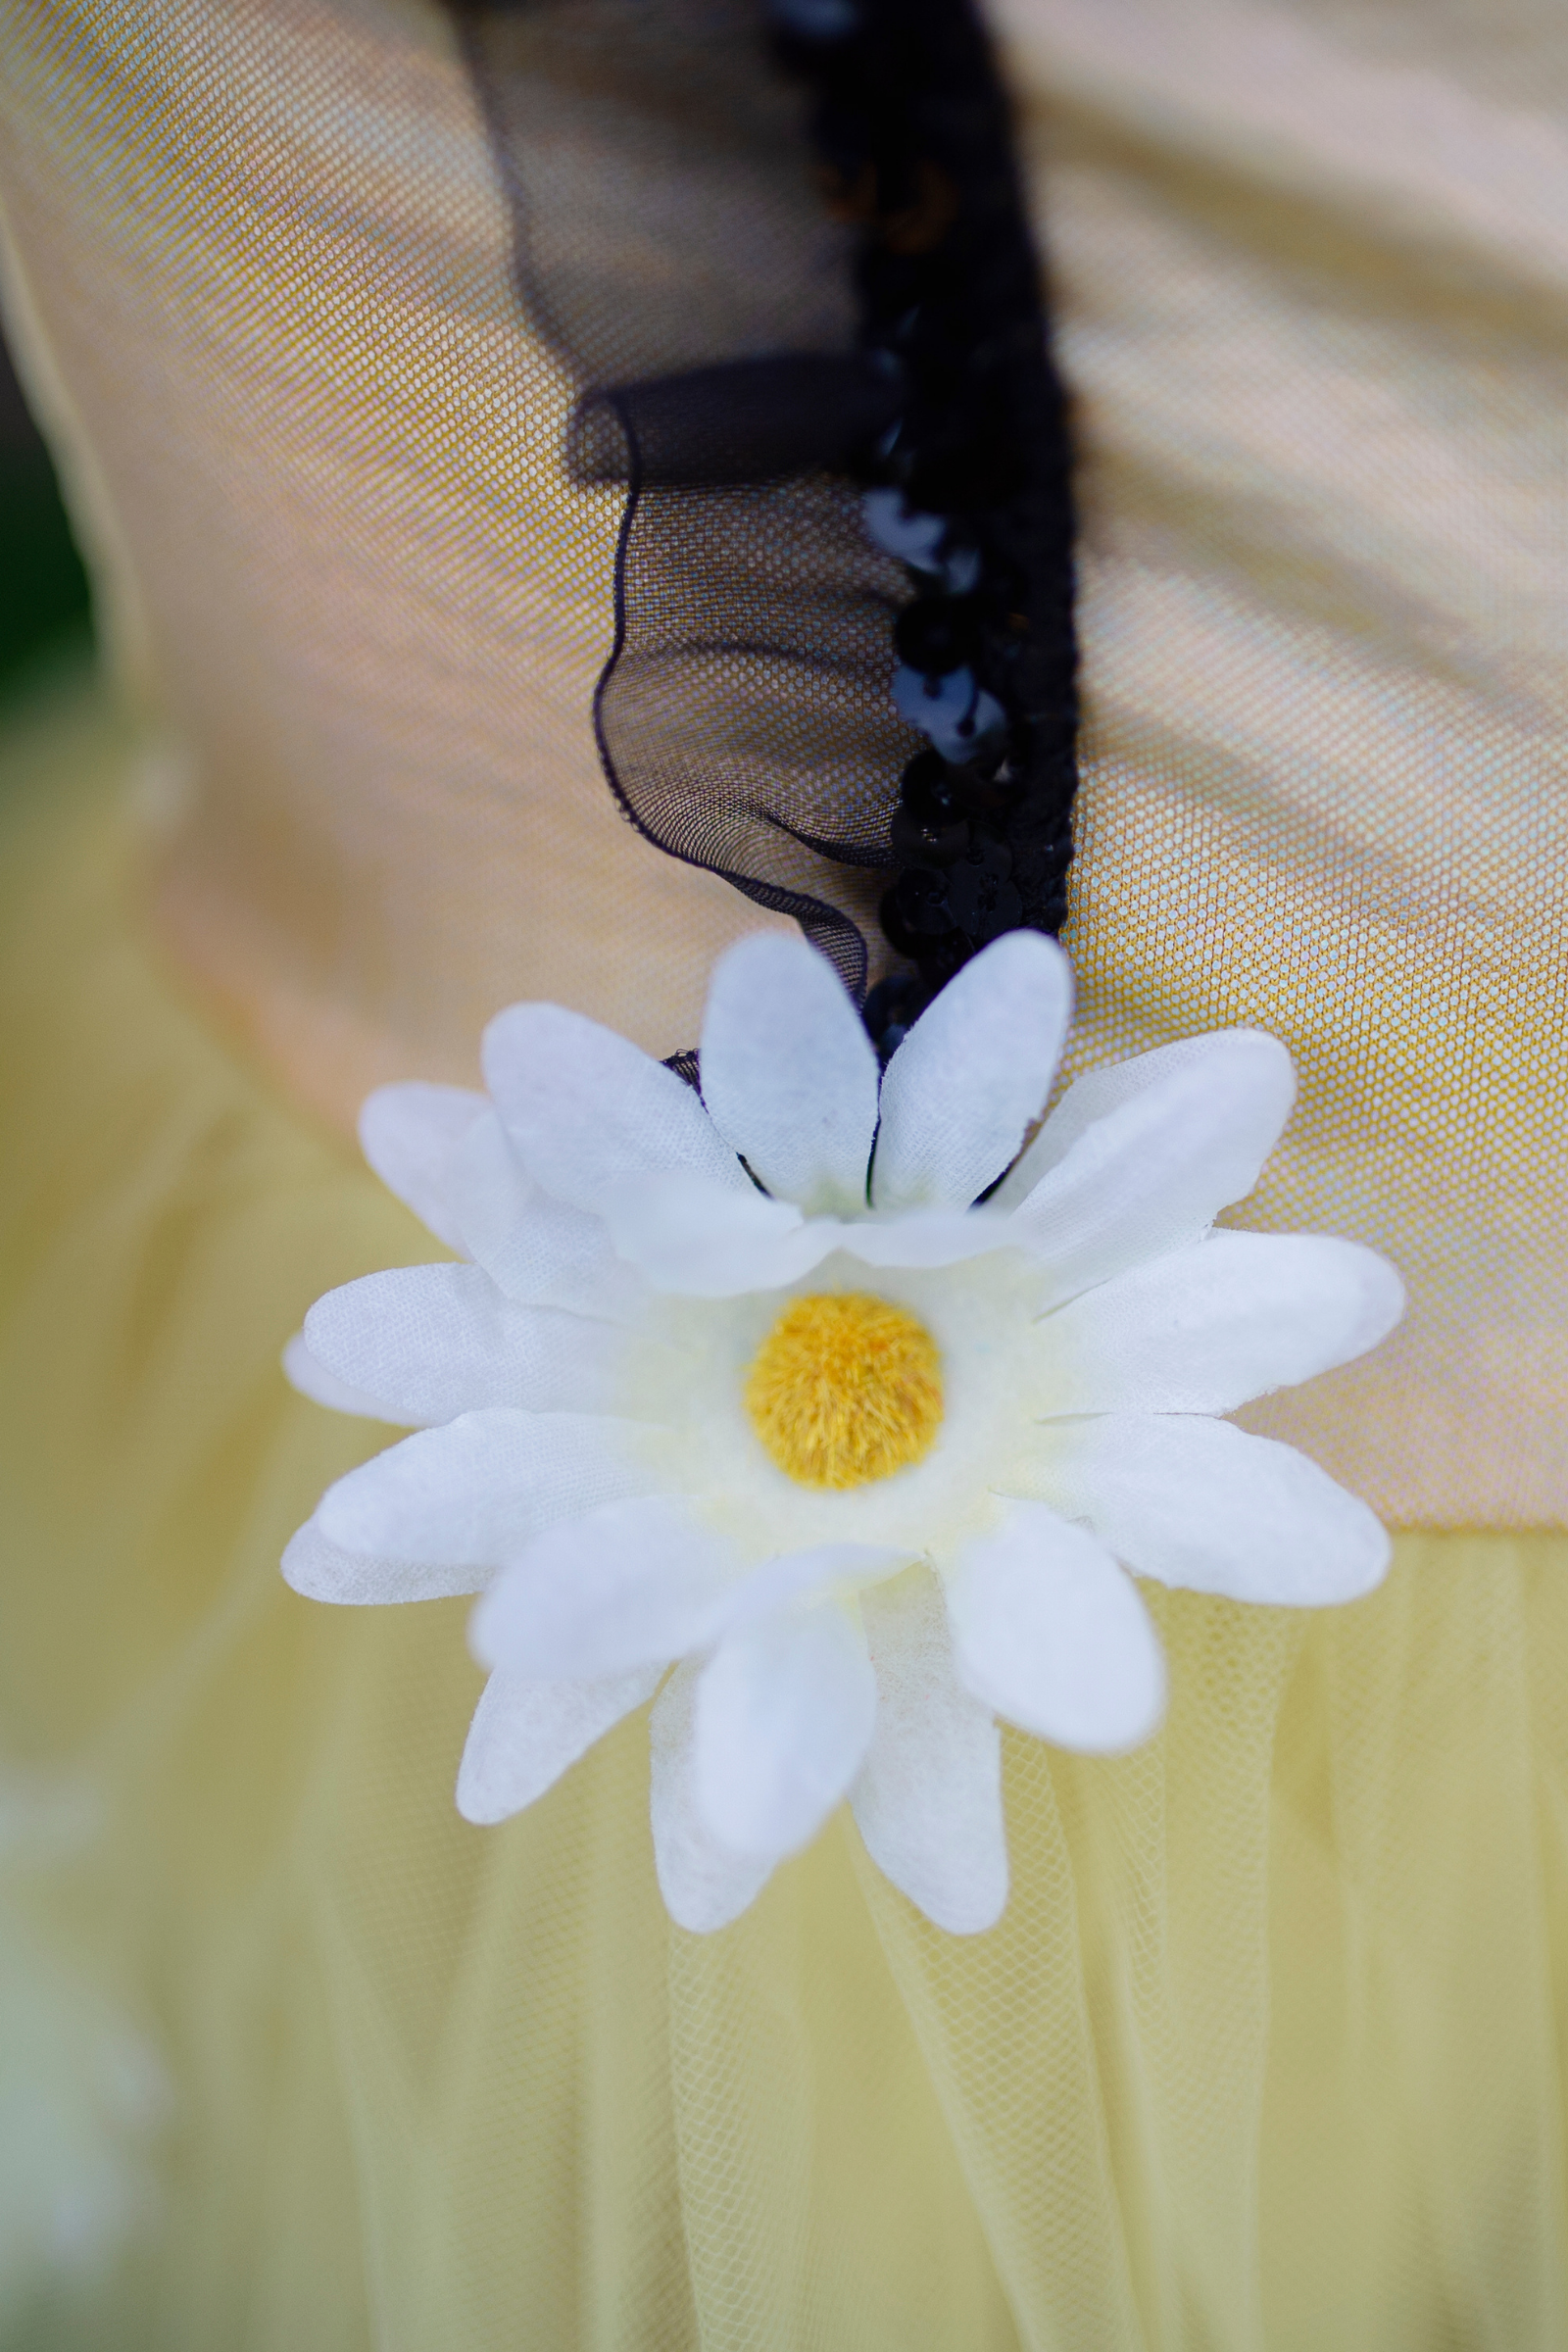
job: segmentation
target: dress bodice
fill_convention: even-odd
[[[1409,1325],[1383,1353],[1253,1417],[1303,1442],[1396,1520],[1530,1524],[1558,1516],[1568,1362],[1561,1024],[1568,583],[1559,348],[1567,324],[1568,95],[1549,11],[1254,6],[1251,0],[1003,0],[994,15],[1039,207],[1081,458],[1086,776],[1069,942],[1083,992],[1080,1060],[1229,1022],[1275,1029],[1298,1055],[1302,1098],[1288,1143],[1243,1220],[1346,1231],[1390,1251],[1411,1282]],[[491,150],[445,13],[421,0],[140,0],[121,11],[13,7],[1,94],[11,302],[29,378],[60,452],[119,667],[155,724],[171,826],[160,856],[159,919],[179,959],[301,1095],[345,1120],[368,1086],[392,1075],[470,1076],[487,1015],[520,996],[562,999],[666,1054],[691,1043],[711,955],[763,918],[716,878],[659,857],[619,819],[599,770],[590,703],[612,631],[616,492],[568,484],[558,460],[573,384],[519,312]]]

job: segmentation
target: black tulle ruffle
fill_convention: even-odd
[[[1004,103],[982,23],[967,0],[534,0],[457,12],[514,214],[519,290],[535,322],[584,382],[564,458],[584,495],[623,495],[613,645],[595,701],[605,771],[628,818],[662,850],[721,874],[760,905],[794,916],[837,964],[886,1052],[933,992],[989,939],[1023,924],[1054,932],[1065,915],[1076,716],[1069,447]]]

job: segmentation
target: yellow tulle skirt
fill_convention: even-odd
[[[424,1237],[337,1141],[269,1091],[164,968],[139,911],[139,842],[114,728],[85,689],[12,731],[0,803],[0,1432],[4,1560],[0,1816],[57,1825],[0,1842],[0,2181],[39,2180],[38,2116],[54,2118],[36,2242],[0,2232],[0,2343],[185,2352],[495,2351],[1131,2352],[1542,2352],[1568,2344],[1563,2064],[1568,2009],[1568,1539],[1409,1536],[1377,1596],[1319,1617],[1152,1591],[1173,1677],[1164,1734],[1124,1760],[1089,1761],[1009,1737],[1006,1790],[1015,1888],[1003,1924],[972,1941],[935,1932],[868,1866],[845,1815],[727,1932],[702,1939],[670,1927],[653,1879],[644,1720],[633,1717],[523,1818],[478,1831],[455,1814],[452,1782],[476,1689],[461,1602],[335,1612],[284,1589],[277,1556],[326,1482],[387,1438],[292,1396],[277,1355],[316,1294],[362,1271],[425,1255]],[[85,2227],[78,2175],[122,2183]]]

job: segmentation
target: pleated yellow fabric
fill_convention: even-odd
[[[1382,1593],[1317,1618],[1152,1592],[1173,1676],[1168,1728],[1138,1754],[1105,1763],[1011,1739],[1006,1783],[1016,1888],[1003,1925],[973,1941],[934,1932],[866,1864],[845,1816],[731,1929],[705,1940],[670,1928],[653,1883],[643,1719],[628,1722],[528,1815],[487,1832],[457,1818],[451,1785],[478,1675],[465,1654],[463,1603],[335,1613],[283,1588],[277,1553],[325,1482],[385,1438],[291,1396],[276,1355],[314,1295],[368,1268],[426,1255],[424,1237],[337,1142],[270,1092],[165,974],[141,925],[134,759],[97,701],[77,692],[13,736],[0,800],[0,1412],[6,1565],[0,1747],[8,1764],[92,1790],[100,1809],[75,1856],[28,1877],[25,1928],[154,2048],[170,2087],[148,2203],[118,2266],[75,2276],[65,2252],[0,2314],[0,2342],[188,2352],[501,2352],[502,2347],[701,2352],[1430,2352],[1440,2346],[1544,2352],[1568,2342],[1561,2052],[1568,1975],[1568,1539],[1407,1536]]]

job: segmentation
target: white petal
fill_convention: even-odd
[[[725,1639],[702,1676],[697,1697],[696,1751],[698,1805],[707,1824],[725,1846],[760,1857],[776,1857],[807,1844],[847,1790],[865,1756],[875,1713],[875,1687],[863,1635],[837,1601],[783,1614]]]
[[[1040,1321],[1038,1339],[1060,1373],[1061,1412],[1076,1415],[1130,1411],[1218,1413],[1359,1356],[1385,1337],[1403,1312],[1403,1289],[1394,1268],[1376,1253],[1348,1241],[1312,1236],[1220,1232],[1192,1248],[1171,1252],[1085,1294]]]
[[[419,1081],[383,1086],[368,1095],[360,1111],[359,1136],[366,1159],[382,1182],[418,1216],[435,1237],[457,1251],[462,1248],[446,1198],[445,1171],[453,1149],[475,1118],[487,1108],[486,1097],[470,1090]]]
[[[1164,1704],[1164,1669],[1157,1639],[1134,1585],[1094,1538],[1039,1503],[1019,1503],[1000,1531],[969,1545],[948,1577],[948,1601],[959,1676],[977,1696],[1018,1727],[1072,1749],[1116,1753],[1138,1743],[1156,1728]]]
[[[541,1683],[500,1670],[489,1677],[474,1713],[461,1762],[456,1792],[458,1811],[469,1822],[484,1826],[498,1823],[529,1806],[618,1721],[653,1695],[662,1671],[657,1667],[589,1682]]]
[[[483,1573],[468,1567],[416,1563],[344,1550],[329,1541],[314,1517],[297,1531],[282,1554],[282,1574],[292,1589],[311,1599],[344,1605],[378,1605],[471,1594],[482,1588]]]
[[[749,1200],[677,1175],[618,1187],[607,1205],[606,1220],[621,1257],[658,1291],[722,1298],[797,1283],[836,1251],[881,1267],[926,1269],[950,1265],[1018,1245],[1011,1218],[981,1209],[917,1211],[847,1221],[822,1216],[804,1220],[793,1206],[753,1194]]]
[[[609,1188],[624,1178],[685,1171],[737,1191],[753,1189],[739,1162],[713,1127],[693,1088],[625,1040],[579,1014],[552,1004],[523,1004],[492,1019],[483,1038],[483,1062],[498,1112],[527,1173],[553,1195],[580,1208],[598,1211]]]
[[[624,1340],[615,1326],[556,1310],[520,1306],[507,1299],[479,1266],[434,1265],[387,1270],[344,1286],[318,1300],[307,1317],[305,1337],[310,1355],[351,1388],[390,1400],[399,1419],[426,1425],[495,1404],[537,1411],[606,1412],[614,1402]]]
[[[696,1802],[693,1726],[699,1668],[689,1664],[678,1668],[657,1699],[650,1720],[651,1765],[651,1816],[658,1880],[666,1908],[676,1924],[695,1934],[717,1931],[749,1908],[772,1873],[774,1861],[733,1853],[716,1838],[702,1818]]]
[[[1065,1038],[1072,999],[1071,970],[1059,947],[1040,933],[1019,930],[992,943],[961,969],[915,1023],[893,1056],[884,1078],[872,1192],[877,1207],[968,1206],[1006,1168],[1045,1103]]]
[[[1238,1089],[1250,1099],[1259,1091],[1278,1115],[1274,1142],[1286,1123],[1295,1096],[1295,1069],[1287,1049],[1267,1032],[1246,1029],[1206,1032],[1084,1071],[1072,1081],[1028,1147],[988,1199],[990,1207],[1012,1210],[1026,1200],[1045,1175],[1056,1167],[1100,1124],[1150,1093],[1161,1098],[1172,1081],[1207,1072],[1213,1090],[1208,1098],[1211,1113],[1229,1117]],[[1258,1151],[1259,1167],[1273,1143]],[[1255,1114],[1260,1124],[1264,1114],[1261,1105]]]
[[[602,1219],[553,1199],[528,1180],[492,1109],[474,1123],[454,1152],[446,1183],[453,1217],[468,1252],[507,1296],[526,1304],[560,1307],[612,1320],[630,1321],[646,1297],[646,1286],[617,1256]]]
[[[1141,1262],[1202,1238],[1221,1209],[1249,1196],[1289,1116],[1296,1083],[1291,1058],[1279,1042],[1258,1032],[1240,1031],[1187,1041],[1086,1077],[1073,1087],[1019,1165],[1039,1177],[1011,1220],[1013,1236],[1049,1269],[1048,1303],[1065,1299]]]
[[[717,1191],[698,1180],[672,1174],[612,1187],[605,1211],[606,1222],[621,1258],[659,1291],[721,1298],[789,1286],[838,1250],[874,1266],[932,1269],[1018,1246],[1011,1218],[981,1209],[917,1211],[847,1221],[826,1217],[804,1219],[795,1207],[753,1192],[750,1199]]]
[[[1249,1602],[1310,1606],[1347,1602],[1376,1588],[1388,1568],[1389,1537],[1373,1513],[1296,1449],[1207,1418],[1119,1415],[1052,1427],[1041,1488],[1059,1511],[1086,1520],[1108,1548],[1132,1570],[1174,1587],[1224,1594]]]
[[[1002,1797],[1000,1733],[989,1708],[960,1685],[954,1666],[947,1613],[940,1587],[928,1570],[918,1569],[866,1594],[861,1604],[877,1689],[877,1711],[871,1747],[850,1797],[867,1850],[879,1867],[934,1923],[952,1934],[978,1934],[996,1923],[1006,1903],[1008,1868]]]
[[[294,1335],[285,1346],[282,1356],[283,1373],[297,1392],[317,1403],[343,1413],[408,1427],[423,1426],[427,1418],[439,1417],[405,1413],[340,1378],[315,1357],[308,1346],[303,1331]]]
[[[874,1218],[836,1228],[835,1247],[868,1264],[908,1268],[930,1268],[949,1265],[1015,1245],[1011,1218],[996,1215],[984,1207],[968,1210],[916,1210],[879,1220]]]
[[[852,1591],[877,1584],[895,1574],[909,1558],[908,1550],[855,1543],[845,1543],[775,1556],[747,1576],[734,1590],[724,1612],[723,1630],[726,1634],[757,1623],[779,1610],[833,1590]]]
[[[470,1620],[469,1643],[479,1663],[552,1680],[618,1673],[655,1661],[665,1664],[708,1642],[717,1631],[738,1574],[731,1548],[700,1526],[681,1499],[660,1496],[611,1503],[544,1532],[514,1556],[486,1592]]]
[[[740,942],[719,960],[710,983],[700,1052],[702,1096],[715,1127],[771,1194],[811,1210],[862,1210],[878,1107],[878,1064],[863,1024],[832,966],[802,939],[760,932]]]
[[[653,1479],[629,1451],[637,1426],[604,1416],[536,1414],[497,1409],[466,1415],[439,1428],[419,1432],[345,1475],[322,1497],[316,1516],[328,1538],[345,1549],[385,1557],[494,1569],[542,1529],[614,1499],[649,1492]]]
[[[801,1277],[831,1252],[845,1229],[832,1220],[806,1221],[794,1205],[767,1198],[751,1186],[742,1195],[690,1175],[675,1173],[622,1180],[604,1188],[603,1214],[615,1250],[659,1291],[716,1298],[780,1287]]]

